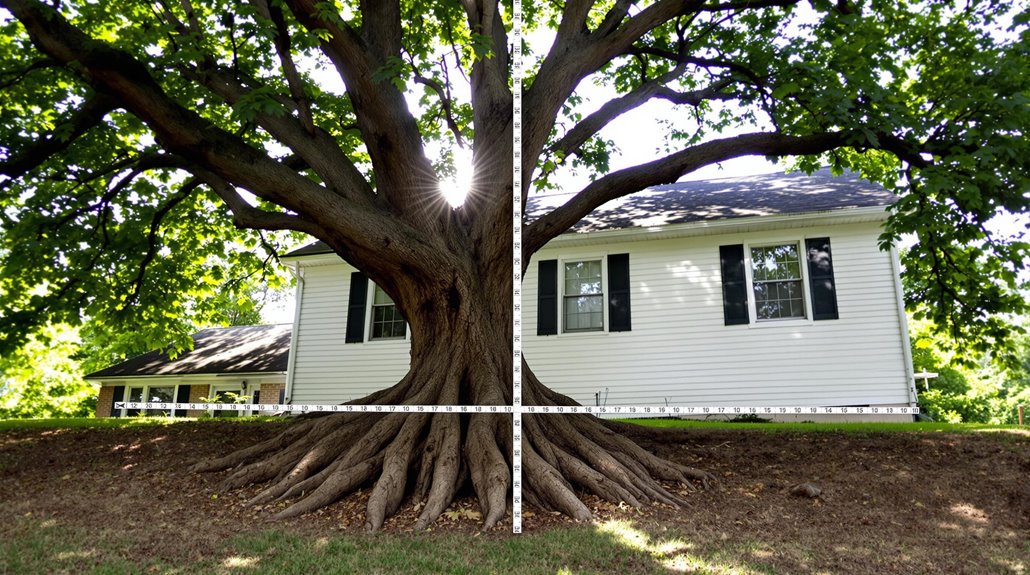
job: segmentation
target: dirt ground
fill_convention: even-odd
[[[678,430],[638,439],[645,447],[680,463],[709,470],[721,479],[717,489],[689,494],[689,509],[650,507],[640,512],[589,499],[599,519],[626,518],[648,532],[673,532],[697,542],[745,542],[763,562],[778,573],[1025,573],[1030,567],[1030,436],[1016,432],[945,434],[770,433],[730,430]],[[109,530],[145,541],[149,551],[174,561],[200,557],[224,539],[251,530],[267,529],[270,510],[241,505],[257,488],[220,493],[216,487],[224,474],[192,474],[186,470],[191,463],[270,436],[282,428],[282,423],[187,422],[173,425],[99,429],[0,432],[0,516],[54,519],[66,525]],[[284,523],[286,528],[319,535],[362,532],[364,492],[315,513]],[[433,528],[433,532],[477,532],[473,497],[464,497]],[[554,514],[526,509],[525,532],[560,528],[573,522]],[[416,514],[409,505],[384,528],[398,534],[409,530]],[[816,499],[790,495],[791,486],[810,481],[823,491]],[[510,520],[485,537],[510,537]],[[0,537],[17,521],[0,520]]]

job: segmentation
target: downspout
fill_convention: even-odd
[[[284,402],[288,404],[291,403],[293,385],[294,381],[297,346],[304,288],[304,275],[300,262],[295,262],[294,265],[286,265],[294,276],[297,282],[295,299],[295,312],[291,334],[290,346],[288,354],[288,364],[284,397]]]
[[[905,313],[903,289],[900,276],[901,266],[897,248],[892,245],[890,249],[891,264],[893,273],[896,301],[898,312],[900,333],[902,342],[906,374],[908,386],[909,407],[917,407],[917,391],[915,385],[914,368],[906,313]]]

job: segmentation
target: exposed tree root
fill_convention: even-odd
[[[464,484],[470,484],[479,501],[485,530],[494,527],[510,512],[511,476],[511,417],[506,414],[401,413],[376,414],[361,413],[301,418],[277,437],[229,455],[194,466],[195,471],[234,470],[222,483],[225,490],[267,481],[268,485],[249,502],[254,505],[281,502],[291,503],[271,519],[290,518],[318,509],[368,485],[372,487],[366,510],[366,529],[375,531],[408,500],[425,503],[414,527],[427,528],[445,511]],[[527,415],[523,416],[523,502],[547,510],[557,510],[577,520],[589,520],[592,514],[580,497],[585,493],[596,495],[610,502],[641,506],[654,503],[680,507],[684,498],[666,489],[660,481],[705,487],[714,479],[709,474],[659,458],[615,430],[620,427],[587,415]],[[451,361],[442,377],[412,393],[403,404],[456,403],[473,369]],[[526,368],[529,378],[523,382],[526,405],[570,405],[572,401],[540,385]],[[377,394],[375,403],[390,403],[411,387],[411,375],[388,393]]]

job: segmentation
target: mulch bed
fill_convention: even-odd
[[[715,541],[750,542],[759,560],[782,573],[844,572],[1017,573],[1030,567],[990,561],[997,556],[1010,556],[1013,549],[1030,551],[1030,436],[928,433],[911,434],[779,433],[727,430],[647,431],[635,439],[664,457],[711,472],[721,479],[718,489],[688,494],[692,506],[681,510],[657,506],[635,511],[588,498],[599,520],[624,519],[651,533],[673,532],[698,544]],[[9,518],[51,519],[68,526],[112,531],[139,540],[149,553],[172,561],[203,557],[234,535],[268,529],[265,519],[273,510],[241,505],[257,488],[220,493],[217,486],[225,474],[192,474],[186,470],[192,462],[267,438],[282,429],[282,423],[187,422],[168,426],[0,432],[0,507]],[[320,511],[280,524],[298,532],[322,535],[362,532],[366,490]],[[479,533],[474,496],[458,499],[448,514],[432,526],[432,532]],[[523,529],[531,533],[575,524],[559,515],[527,508]],[[418,512],[408,504],[384,526],[385,533],[408,533]],[[790,488],[806,481],[822,490],[814,499],[790,494]],[[510,537],[510,520],[483,537]],[[0,536],[18,522],[0,521]]]

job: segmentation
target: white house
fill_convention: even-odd
[[[151,351],[85,376],[87,380],[100,383],[96,417],[117,417],[137,415],[139,410],[115,409],[117,402],[157,402],[202,403],[206,398],[218,402],[231,403],[230,397],[246,398],[248,403],[275,404],[285,401],[285,386],[292,326],[287,324],[214,328],[205,329],[193,335],[193,348],[173,358],[161,350]],[[182,410],[172,414],[162,410],[150,410],[149,415],[199,416],[203,412]],[[212,413],[216,416],[240,415],[236,412],[221,411]]]
[[[852,175],[834,177],[826,169],[812,175],[782,174],[686,182],[648,189],[604,205],[535,255],[523,283],[523,329],[526,358],[544,383],[584,404],[711,406],[911,406],[916,400],[896,252],[880,249],[878,236],[894,194]],[[298,277],[297,306],[285,395],[294,404],[333,403],[356,399],[401,379],[410,363],[405,322],[384,293],[318,241],[285,256]],[[533,198],[528,209],[531,216],[568,199],[559,195]]]

